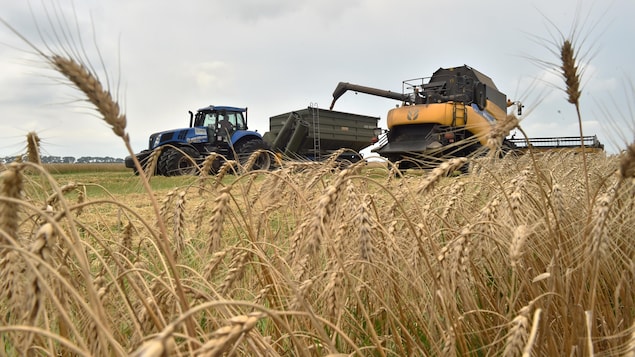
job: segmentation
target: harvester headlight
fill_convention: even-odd
[[[444,134],[444,138],[447,142],[452,143],[455,141],[455,136],[453,132],[447,132]]]

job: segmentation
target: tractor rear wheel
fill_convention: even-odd
[[[271,154],[269,145],[261,139],[250,139],[239,144],[236,148],[237,159],[242,167],[244,171],[261,170],[268,170],[271,165]],[[261,150],[257,157],[252,158],[252,154],[259,150]]]
[[[194,149],[190,147],[182,147],[180,148],[168,148],[164,150],[159,159],[158,168],[159,173],[166,176],[191,175],[196,174],[198,170],[198,166],[196,165],[196,161],[201,155]]]

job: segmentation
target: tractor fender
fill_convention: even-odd
[[[237,131],[232,134],[231,141],[232,145],[236,145],[239,141],[242,141],[247,140],[251,138],[262,139],[262,137],[258,132],[250,131],[238,130],[240,131]]]

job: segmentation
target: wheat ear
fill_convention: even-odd
[[[486,138],[486,145],[490,150],[490,155],[496,155],[501,147],[504,139],[512,130],[518,127],[519,123],[518,118],[514,115],[508,115],[502,120],[497,122],[489,132]]]
[[[363,199],[359,209],[358,219],[359,221],[359,232],[360,254],[361,259],[371,262],[372,260],[374,248],[373,243],[372,234],[373,228],[371,220],[370,195],[366,195]]]
[[[626,150],[620,161],[620,165],[619,170],[621,180],[624,180],[628,178],[635,178],[635,142],[629,145]]]
[[[19,164],[12,163],[7,166],[7,170],[3,171],[0,175],[0,198],[7,198],[7,200],[3,199],[0,199],[0,229],[9,236],[17,238],[19,205],[12,200],[21,199],[23,188],[23,176],[21,172],[22,166]],[[0,244],[6,244],[5,239],[0,237]]]
[[[523,249],[525,245],[525,242],[529,233],[529,231],[526,225],[520,225],[515,228],[509,250],[510,260],[510,264],[512,268],[517,268],[520,266],[523,253]]]
[[[433,169],[431,173],[427,175],[419,187],[417,191],[418,194],[425,194],[431,192],[434,187],[442,177],[446,176],[450,173],[466,164],[469,159],[462,157],[458,158],[453,158],[446,161],[442,163],[437,167]]]
[[[562,63],[561,68],[566,87],[565,91],[568,97],[568,102],[576,105],[579,103],[579,99],[581,95],[580,84],[580,76],[576,62],[576,55],[574,47],[571,41],[567,39],[563,41],[560,50],[561,59]]]
[[[250,330],[254,328],[259,320],[265,316],[263,313],[252,313],[248,315],[242,315],[233,317],[228,320],[226,325],[216,330],[212,333],[212,338],[203,345],[197,352],[200,356],[207,356],[211,357],[216,356],[221,356],[242,336],[247,335]]]
[[[27,153],[28,161],[36,164],[41,165],[40,154],[40,139],[36,133],[32,131],[27,134]]]
[[[211,214],[209,222],[209,241],[208,252],[212,253],[218,251],[222,245],[222,235],[225,216],[229,208],[230,195],[229,192],[230,188],[229,186],[222,189],[214,201],[214,207]]]
[[[184,191],[180,191],[177,196],[174,209],[173,221],[174,229],[173,228],[174,236],[174,251],[173,255],[177,258],[181,252],[185,249],[186,243],[185,230],[186,216],[185,218],[186,192]]]
[[[121,113],[118,103],[114,101],[109,91],[105,90],[96,76],[83,65],[79,63],[72,58],[66,58],[55,54],[47,58],[52,66],[60,73],[68,79],[81,91],[85,94],[89,102],[93,104],[106,122],[111,126],[114,133],[121,138],[126,138],[125,130],[127,121],[125,114]]]
[[[503,356],[517,356],[521,355],[527,341],[529,329],[529,318],[528,320],[530,306],[528,305],[522,308],[517,316],[512,321],[510,330],[507,339],[505,348],[503,352]]]

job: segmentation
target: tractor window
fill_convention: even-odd
[[[228,113],[229,117],[229,119],[232,124],[236,129],[237,130],[246,130],[246,126],[244,121],[243,114],[240,112],[235,112],[231,113]]]
[[[203,121],[203,126],[210,126],[215,128],[217,122],[216,113],[206,113],[205,116],[204,123]]]

